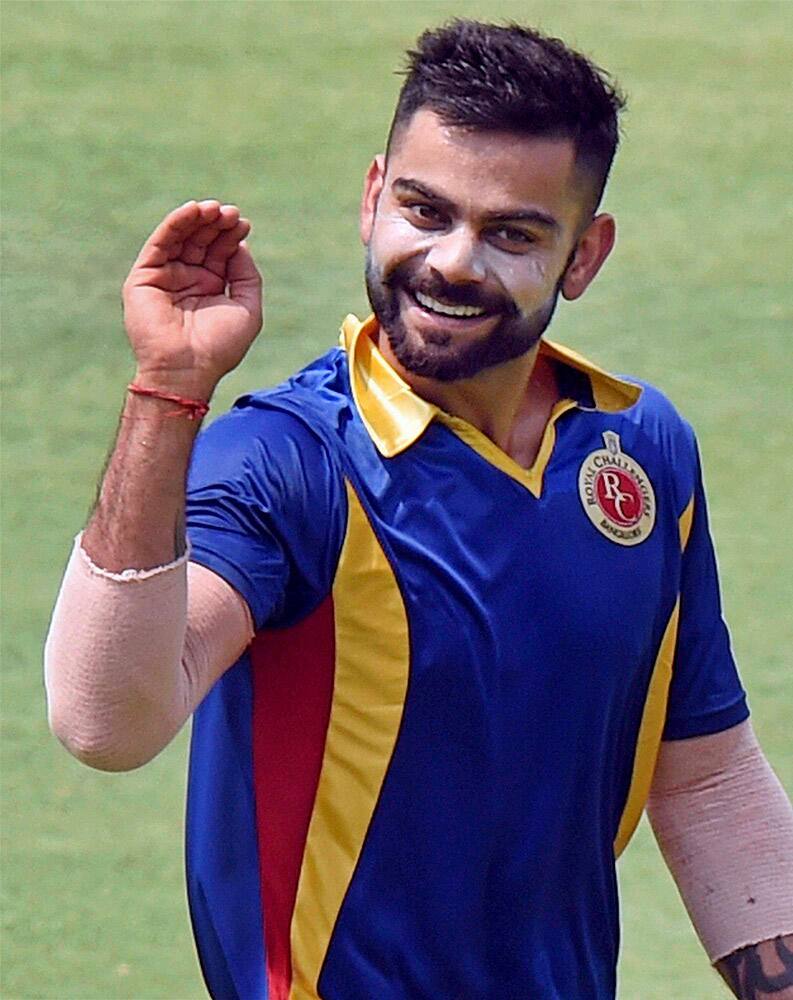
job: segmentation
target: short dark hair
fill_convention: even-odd
[[[457,18],[435,29],[425,31],[418,39],[416,49],[408,51],[406,74],[389,133],[387,149],[391,151],[396,135],[420,108],[432,110],[449,125],[486,130],[510,131],[538,137],[571,139],[575,145],[577,166],[591,178],[595,209],[600,201],[619,140],[618,115],[626,103],[617,86],[606,72],[558,39],[514,23],[499,25]]]

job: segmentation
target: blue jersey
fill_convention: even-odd
[[[269,1000],[603,1000],[614,997],[619,934],[615,862],[643,811],[660,740],[711,734],[742,722],[748,714],[723,621],[696,446],[692,431],[657,390],[612,377],[566,349],[544,342],[561,388],[533,467],[526,471],[476,429],[416,396],[373,346],[374,324],[349,317],[338,347],[276,389],[246,396],[199,437],[190,475],[188,514],[192,558],[225,578],[249,604],[257,631],[249,649],[212,689],[194,719],[188,799],[188,885],[193,923],[205,979],[214,998]]]

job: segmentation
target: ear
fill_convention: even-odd
[[[561,287],[562,294],[566,300],[575,300],[583,294],[602,266],[614,246],[616,235],[616,226],[614,218],[610,214],[603,213],[595,217],[579,238],[573,258],[566,270]]]
[[[381,154],[374,158],[368,169],[365,179],[360,211],[359,231],[363,244],[368,245],[371,237],[378,200],[384,185],[385,171],[385,156]]]

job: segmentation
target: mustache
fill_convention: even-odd
[[[454,284],[447,282],[437,271],[423,275],[410,261],[397,266],[382,282],[393,292],[403,290],[415,297],[417,292],[441,301],[451,306],[470,306],[484,309],[487,313],[501,313],[508,316],[518,314],[518,308],[509,297],[488,292],[475,284],[469,283]]]

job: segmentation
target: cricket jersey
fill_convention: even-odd
[[[710,734],[738,724],[749,715],[724,626],[696,443],[690,428],[657,389],[609,375],[566,348],[542,342],[561,388],[533,466],[525,470],[477,429],[416,395],[376,349],[377,323],[347,317],[340,345],[275,389],[246,395],[199,437],[189,477],[188,520],[192,559],[224,577],[249,604],[257,632],[248,650],[220,679],[194,715],[187,815],[188,891],[201,965],[212,997],[235,1000],[614,1000],[619,935],[615,860],[631,836],[644,808],[660,741]]]

